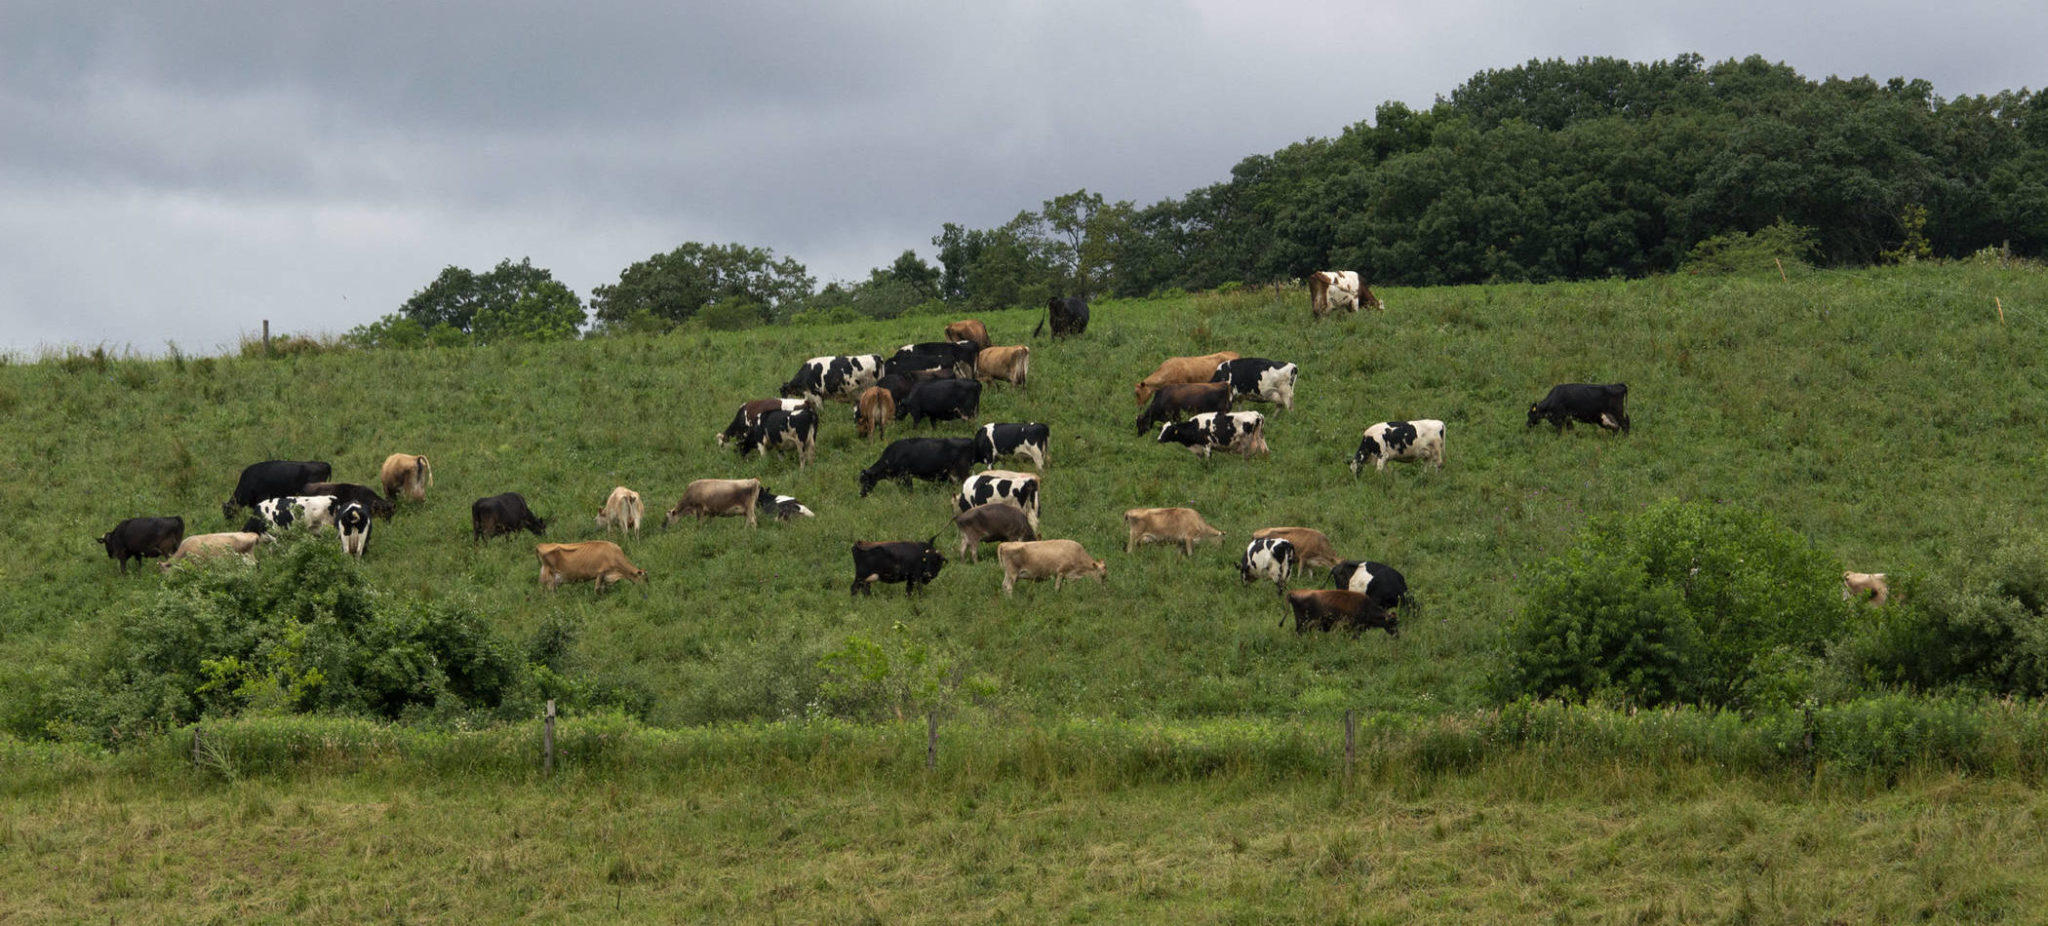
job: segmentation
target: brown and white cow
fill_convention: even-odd
[[[1035,580],[1053,579],[1057,591],[1065,577],[1092,577],[1106,582],[1107,569],[1104,560],[1091,558],[1079,542],[1063,539],[1022,542],[1007,542],[997,545],[997,555],[1004,572],[1003,590],[1006,595],[1012,595],[1016,580],[1020,578]]]
[[[536,545],[536,554],[540,564],[539,579],[541,585],[550,590],[557,589],[563,582],[592,580],[600,593],[608,585],[625,579],[645,584],[646,572],[631,563],[618,545],[609,541],[599,540],[575,543],[542,543]]]
[[[385,497],[395,501],[402,495],[414,502],[424,502],[425,489],[432,485],[432,472],[430,462],[426,456],[401,453],[393,453],[382,463],[380,477]]]
[[[252,532],[223,532],[186,536],[167,560],[159,564],[159,570],[169,571],[177,561],[187,559],[205,559],[228,555],[239,555],[248,560],[257,543],[262,540],[264,535]]]
[[[857,402],[856,416],[857,432],[861,438],[884,436],[886,425],[895,418],[895,401],[891,392],[882,386],[871,386],[862,393]]]
[[[992,342],[983,322],[976,319],[966,319],[948,324],[944,330],[944,341],[955,342],[964,340],[973,342],[978,348],[988,348]]]
[[[608,531],[615,527],[619,529],[622,535],[630,532],[636,539],[639,535],[644,513],[644,506],[640,494],[624,486],[618,486],[613,489],[595,519],[594,527],[599,530]]]
[[[1123,515],[1128,531],[1126,552],[1131,554],[1140,543],[1167,542],[1181,544],[1184,556],[1191,556],[1194,544],[1205,540],[1222,538],[1223,532],[1207,524],[1194,508],[1137,508],[1126,510]]]
[[[1005,381],[1020,388],[1027,387],[1030,350],[1028,346],[987,347],[979,353],[976,359],[976,377],[984,382]]]
[[[1312,313],[1319,318],[1336,309],[1355,313],[1361,306],[1383,311],[1384,305],[1370,290],[1356,271],[1323,271],[1310,274],[1308,280],[1311,296]]]
[[[1330,568],[1336,566],[1344,560],[1335,551],[1327,536],[1319,530],[1302,527],[1269,527],[1255,530],[1252,535],[1254,539],[1283,538],[1293,544],[1300,567],[1306,573],[1311,567]]]
[[[741,479],[699,479],[691,482],[679,502],[666,513],[664,529],[686,516],[696,516],[700,522],[715,517],[744,515],[750,528],[758,525],[757,509],[773,503],[774,496],[764,490],[758,478]]]
[[[1156,389],[1162,385],[1188,383],[1207,383],[1211,381],[1219,365],[1226,361],[1238,359],[1241,355],[1232,351],[1222,351],[1197,357],[1174,357],[1162,362],[1157,369],[1133,387],[1138,404],[1144,404]]]
[[[1846,570],[1843,575],[1844,580],[1843,593],[1844,599],[1866,600],[1873,605],[1885,605],[1890,597],[1890,591],[1887,581],[1887,575],[1883,573],[1859,573]]]
[[[1025,512],[1009,504],[991,503],[977,506],[955,516],[953,522],[960,533],[959,555],[977,563],[979,547],[984,542],[1024,541],[1038,540],[1037,534]]]

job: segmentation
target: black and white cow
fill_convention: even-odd
[[[331,495],[337,498],[336,509],[350,503],[360,503],[365,505],[375,518],[390,521],[395,511],[395,505],[368,486],[357,484],[326,482],[308,483],[298,495]]]
[[[990,465],[1005,457],[1020,456],[1029,458],[1036,469],[1042,472],[1048,468],[1049,427],[1043,423],[1027,422],[1023,423],[992,423],[984,425],[977,431],[975,438],[975,463]]]
[[[1259,358],[1240,358],[1221,362],[1210,382],[1229,382],[1234,398],[1244,398],[1275,403],[1282,408],[1291,410],[1298,370],[1295,364]]]
[[[372,518],[368,507],[360,503],[350,503],[343,507],[337,517],[341,545],[344,553],[359,559],[365,554],[371,531]]]
[[[1627,387],[1626,383],[1596,384],[1556,384],[1544,398],[1529,407],[1527,426],[1533,427],[1543,420],[1549,420],[1559,433],[1575,421],[1596,424],[1608,430],[1627,434],[1630,428],[1630,421],[1626,409]]]
[[[897,417],[914,426],[921,420],[930,423],[962,419],[971,420],[978,415],[982,386],[978,381],[970,379],[943,379],[918,384],[897,407]]]
[[[974,378],[976,370],[976,360],[981,349],[980,345],[970,340],[926,342],[903,345],[890,360],[894,360],[916,356],[925,356],[944,360],[948,363],[955,376],[961,378]]]
[[[898,479],[906,490],[911,487],[912,478],[933,481],[964,479],[972,470],[974,463],[974,440],[970,438],[903,438],[889,444],[875,463],[859,474],[860,496],[865,498],[877,483],[890,479]]]
[[[815,513],[792,497],[783,495],[774,495],[771,492],[772,500],[766,507],[773,512],[776,520],[781,521],[789,521],[799,517],[815,517]]]
[[[1383,471],[1387,462],[1430,462],[1440,471],[1443,462],[1445,426],[1441,420],[1422,419],[1376,423],[1364,429],[1361,441],[1349,465],[1354,477],[1367,462],[1373,464],[1376,470]]]
[[[850,594],[868,594],[875,582],[904,582],[907,594],[915,594],[920,587],[931,582],[938,576],[946,561],[934,546],[936,536],[927,541],[854,542],[852,547],[855,575]]]
[[[1038,476],[1002,470],[990,470],[969,477],[963,481],[961,491],[952,499],[956,515],[985,504],[1008,504],[1024,512],[1034,532],[1039,529],[1040,492]]]
[[[256,507],[257,515],[248,519],[243,528],[244,532],[267,533],[273,528],[285,529],[297,524],[315,533],[324,527],[335,524],[342,504],[335,495],[315,495],[311,496],[289,496],[261,501]]]
[[[793,411],[778,409],[765,412],[740,440],[738,450],[742,457],[757,452],[764,456],[770,448],[789,448],[798,455],[800,470],[814,460],[817,439],[818,413],[807,406]]]
[[[1264,417],[1257,412],[1199,413],[1186,421],[1164,424],[1157,438],[1158,443],[1180,443],[1202,458],[1208,458],[1214,449],[1232,450],[1247,458],[1252,454],[1269,452],[1263,433]]]
[[[1086,299],[1080,296],[1060,297],[1049,297],[1047,314],[1033,331],[1033,337],[1037,337],[1043,330],[1049,317],[1054,338],[1085,333],[1089,320],[1089,310]]]
[[[127,561],[131,559],[165,557],[175,552],[184,537],[184,522],[180,516],[128,518],[118,523],[114,529],[96,539],[103,546],[109,558],[116,559],[121,571],[125,575]]]
[[[1286,591],[1286,584],[1297,568],[1298,555],[1293,543],[1283,538],[1272,537],[1252,540],[1248,545],[1239,564],[1242,580],[1247,584],[1259,578],[1271,579],[1281,593]]]
[[[742,439],[753,426],[758,423],[762,415],[773,410],[794,411],[807,407],[816,409],[816,401],[811,398],[778,399],[750,399],[737,410],[731,422],[717,437],[718,444],[722,446],[729,442]]]
[[[806,361],[793,378],[781,386],[779,395],[785,398],[809,398],[816,399],[839,398],[849,401],[855,401],[862,390],[874,384],[881,374],[883,359],[879,354],[815,357]]]
[[[223,518],[231,520],[238,508],[252,507],[267,499],[300,494],[307,484],[325,481],[331,477],[331,465],[323,461],[265,461],[245,467],[231,496],[222,506]]]
[[[1349,590],[1367,595],[1383,610],[1392,611],[1412,604],[1405,577],[1391,566],[1375,562],[1347,559],[1331,569],[1332,588]]]

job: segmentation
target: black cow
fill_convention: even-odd
[[[523,529],[531,531],[535,536],[542,536],[546,523],[531,512],[522,496],[517,493],[504,493],[499,495],[478,499],[472,505],[473,540],[480,540],[504,534],[514,534]]]
[[[921,380],[936,378],[957,378],[956,365],[950,356],[939,356],[921,353],[909,353],[892,356],[883,362],[882,376],[912,376]]]
[[[790,447],[797,453],[801,469],[814,460],[818,427],[818,413],[807,407],[791,411],[776,409],[765,412],[745,433],[738,444],[739,454],[743,457],[758,450],[763,456],[770,447]]]
[[[111,531],[97,538],[97,542],[104,546],[109,557],[116,559],[123,574],[130,559],[170,556],[176,550],[184,536],[184,522],[180,516],[130,518],[118,523]]]
[[[956,377],[972,378],[975,371],[975,363],[982,346],[968,340],[959,341],[923,342],[902,346],[891,359],[895,360],[919,356],[943,359],[948,362]],[[889,371],[888,364],[885,363],[885,372]]]
[[[893,402],[900,407],[915,387],[926,382],[956,378],[951,369],[942,366],[899,373],[887,373],[874,384],[889,391]]]
[[[1034,467],[1042,472],[1048,468],[1049,427],[1043,423],[1027,422],[1023,423],[992,423],[984,425],[977,431],[975,438],[975,463],[991,465],[1008,456],[1023,456],[1032,460]]]
[[[319,461],[266,461],[247,466],[242,472],[232,496],[222,506],[223,520],[231,520],[237,510],[255,505],[267,499],[303,494],[302,489],[309,483],[323,482],[332,476],[330,463]]]
[[[877,354],[815,357],[806,361],[793,378],[780,387],[779,395],[785,398],[843,398],[851,402],[881,375],[882,357]]]
[[[913,478],[931,481],[962,480],[971,472],[974,462],[974,440],[970,438],[904,438],[893,442],[886,447],[877,462],[860,473],[860,496],[865,497],[879,481],[897,478],[907,490]]]
[[[1543,420],[1549,420],[1560,434],[1575,421],[1596,424],[1611,431],[1627,433],[1631,427],[1626,409],[1627,387],[1626,383],[1596,384],[1556,384],[1543,399],[1529,407],[1527,426],[1533,427]]]
[[[1157,387],[1145,408],[1136,420],[1136,430],[1142,432],[1151,424],[1178,420],[1186,415],[1229,411],[1233,400],[1232,387],[1227,381],[1196,384],[1168,384]]]
[[[934,546],[935,536],[928,541],[854,542],[851,549],[856,573],[849,594],[869,594],[875,582],[906,583],[906,594],[913,594],[922,586],[937,578],[946,561]]]
[[[1345,590],[1298,590],[1287,592],[1285,597],[1296,622],[1295,630],[1299,634],[1312,629],[1323,631],[1343,627],[1355,637],[1368,628],[1384,628],[1390,637],[1398,637],[1398,620],[1377,605],[1369,595]],[[1280,621],[1284,625],[1286,617],[1284,613]]]
[[[1049,299],[1047,313],[1050,319],[1054,338],[1070,335],[1079,335],[1085,332],[1089,319],[1089,311],[1085,297],[1073,296],[1064,298],[1055,296]],[[1034,339],[1044,329],[1047,317],[1043,317],[1033,332]]]
[[[982,384],[972,379],[944,379],[918,384],[897,408],[897,417],[914,426],[921,420],[934,423],[943,420],[970,419],[977,417]]]
[[[1408,608],[1413,604],[1404,576],[1392,567],[1380,563],[1356,560],[1344,560],[1331,569],[1332,588],[1348,590],[1368,595],[1379,608],[1389,611]]]
[[[362,504],[376,517],[387,521],[391,520],[395,511],[394,504],[369,487],[356,484],[325,482],[307,484],[299,495],[331,495],[337,497],[333,508],[337,511],[349,504]]]

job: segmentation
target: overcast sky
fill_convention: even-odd
[[[488,3],[52,2],[0,0],[0,349],[20,355],[73,343],[156,353],[221,353],[269,318],[275,332],[341,332],[391,312],[450,263],[478,270],[527,256],[584,297],[632,263],[689,241],[763,246],[802,262],[820,282],[860,279],[908,247],[933,260],[930,239],[946,221],[986,228],[1076,188],[1145,205],[1224,179],[1237,160],[1367,120],[1388,99],[1424,109],[1478,72],[1542,58],[1617,57],[1646,62],[1695,51],[1711,62],[1760,54],[1809,76],[1925,77],[1942,97],[2041,87],[2048,5],[1970,0],[1945,4],[1603,1],[1556,5],[1505,0],[1257,0],[785,2]]]

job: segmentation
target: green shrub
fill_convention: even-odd
[[[2048,694],[2048,533],[2015,531],[1985,543],[1958,545],[1957,552],[1932,579],[1923,583],[1902,583],[1891,606],[1871,609],[1833,655],[1833,662],[1842,672],[1870,683],[1932,690],[1958,688],[1996,694],[2034,697]]]
[[[1704,239],[1693,246],[1682,265],[1686,271],[1697,273],[1731,273],[1768,271],[1775,268],[1777,260],[1792,266],[1805,266],[1818,248],[1815,229],[1788,223],[1781,218],[1772,225],[1753,232],[1729,232]]]

